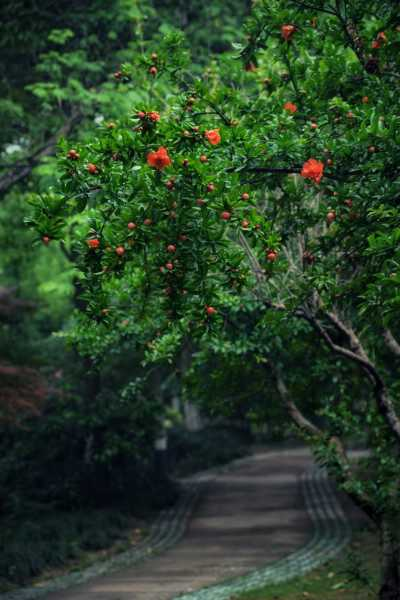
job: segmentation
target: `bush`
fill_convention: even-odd
[[[31,514],[23,519],[15,519],[2,523],[0,531],[0,543],[2,550],[0,557],[0,582],[5,588],[13,584],[24,585],[30,578],[40,576],[45,570],[59,567],[69,562],[81,560],[84,552],[101,550],[109,547],[117,541],[127,542],[132,528],[139,524],[128,513],[120,511],[106,510],[94,510],[71,513],[58,511],[50,511],[39,516]]]

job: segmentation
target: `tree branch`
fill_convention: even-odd
[[[335,448],[337,455],[337,461],[334,466],[338,469],[337,480],[342,484],[350,484],[347,488],[346,493],[373,521],[377,523],[378,519],[374,505],[371,501],[367,494],[359,489],[355,490],[351,487],[352,480],[357,479],[354,473],[342,441],[336,436],[328,437],[324,432],[305,417],[290,396],[289,392],[283,379],[275,365],[271,362],[266,363],[274,375],[276,382],[278,392],[286,408],[291,419],[300,430],[311,436],[331,445]]]
[[[375,370],[369,360],[368,360],[349,349],[335,343],[327,331],[316,317],[308,311],[304,311],[304,318],[310,323],[320,336],[326,343],[330,349],[336,353],[349,359],[358,364],[371,376],[370,378],[374,383],[377,375]],[[381,382],[380,377],[378,382]]]
[[[400,344],[395,338],[389,329],[385,329],[384,334],[384,339],[389,349],[398,357],[400,357]]]
[[[269,369],[273,372],[276,382],[277,389],[284,405],[289,415],[292,420],[300,430],[312,436],[321,437],[323,436],[323,432],[315,425],[304,416],[291,398],[285,382],[279,372],[271,362],[267,362]]]
[[[266,278],[265,277],[265,270],[261,266],[257,258],[253,252],[246,239],[242,232],[239,235],[239,240],[240,244],[244,249],[250,264],[252,271],[256,278],[258,283],[264,283]]]
[[[384,419],[390,430],[395,437],[398,443],[400,443],[400,420],[395,410],[392,400],[387,394],[385,384],[376,369],[363,350],[359,354],[335,343],[316,317],[308,312],[304,310],[304,317],[314,328],[320,336],[333,351],[337,354],[345,357],[358,364],[367,374],[374,386],[374,390],[377,407],[379,412]],[[341,322],[340,327],[346,327]]]
[[[332,311],[331,312],[327,311],[325,314],[333,325],[342,333],[347,337],[351,350],[356,354],[363,358],[365,361],[370,362],[370,361],[358,337],[352,328],[344,323],[339,317],[336,312]]]
[[[291,0],[294,4],[298,6],[303,8],[310,9],[313,11],[321,12],[335,16],[336,16],[336,12],[332,9],[325,8],[320,6],[316,6],[308,3],[301,0]]]
[[[271,167],[257,166],[252,167],[244,167],[241,171],[258,173],[285,174],[299,174],[302,169],[302,166],[296,166],[285,168],[275,168]],[[349,172],[348,173],[335,175],[328,173],[324,173],[324,177],[336,180],[341,179],[342,175],[354,174]],[[226,170],[228,171],[233,171],[236,169],[233,167]]]
[[[62,239],[59,245],[59,246],[66,259],[71,262],[75,262],[74,261],[73,253],[68,250],[64,241]]]
[[[55,135],[49,138],[46,143],[37,150],[29,157],[25,159],[22,159],[13,165],[8,172],[7,172],[0,177],[0,197],[8,192],[13,185],[21,181],[30,175],[32,171],[40,162],[42,158],[53,154],[57,143],[60,137],[68,135],[72,129],[82,118],[82,114],[75,114],[65,123]]]
[[[368,71],[366,67],[368,62],[368,57],[363,48],[363,43],[361,38],[358,33],[356,25],[353,21],[347,18],[347,13],[343,17],[340,7],[339,1],[335,0],[336,9],[332,8],[331,9],[323,7],[312,5],[301,0],[292,0],[297,6],[315,11],[321,12],[335,16],[338,20],[344,33],[349,45],[357,57],[364,69]]]

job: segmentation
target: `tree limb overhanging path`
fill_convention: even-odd
[[[68,583],[68,577],[49,594],[38,588],[1,596],[5,600],[30,600],[39,597],[49,600],[173,600],[228,600],[237,592],[258,587],[266,583],[279,582],[301,575],[336,555],[349,541],[351,532],[348,520],[323,472],[314,466],[308,450],[298,448],[275,451],[260,452],[239,461],[216,474],[206,474],[185,480],[188,486],[201,486],[201,492],[185,529],[176,526],[176,520],[185,523],[188,510],[184,506],[178,519],[169,515],[170,526],[163,524],[160,529],[166,528],[165,543],[160,543],[163,533],[157,533],[148,549],[148,554],[153,554],[148,560],[96,577],[96,568],[91,568],[90,580],[65,590],[58,589]],[[81,581],[88,578],[83,572]],[[97,574],[104,572],[99,568]]]

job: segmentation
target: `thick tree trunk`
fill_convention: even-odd
[[[383,522],[381,533],[382,557],[381,587],[379,593],[379,600],[400,600],[400,539],[399,520],[395,518],[394,522]]]

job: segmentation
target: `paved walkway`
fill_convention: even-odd
[[[336,552],[347,543],[349,536],[347,522],[321,472],[312,473],[312,460],[306,448],[259,453],[240,461],[224,472],[217,475],[191,478],[194,482],[206,485],[197,502],[183,537],[172,547],[140,563],[91,580],[63,591],[59,590],[41,597],[47,600],[172,600],[179,597],[196,600],[229,600],[235,592],[254,587],[268,581],[279,581],[305,572]],[[36,597],[28,594],[23,595],[24,600]],[[233,584],[225,584],[226,580],[233,580]],[[304,477],[304,472],[312,474]]]
[[[247,459],[231,471],[220,475],[210,483],[208,490],[200,499],[183,538],[174,548],[141,564],[110,575],[105,576],[70,590],[46,596],[46,600],[149,600],[171,600],[179,594],[205,587],[222,580],[247,573],[251,570],[282,558],[306,544],[313,531],[313,527],[305,508],[299,484],[299,476],[312,464],[307,451],[293,451],[259,454]]]

